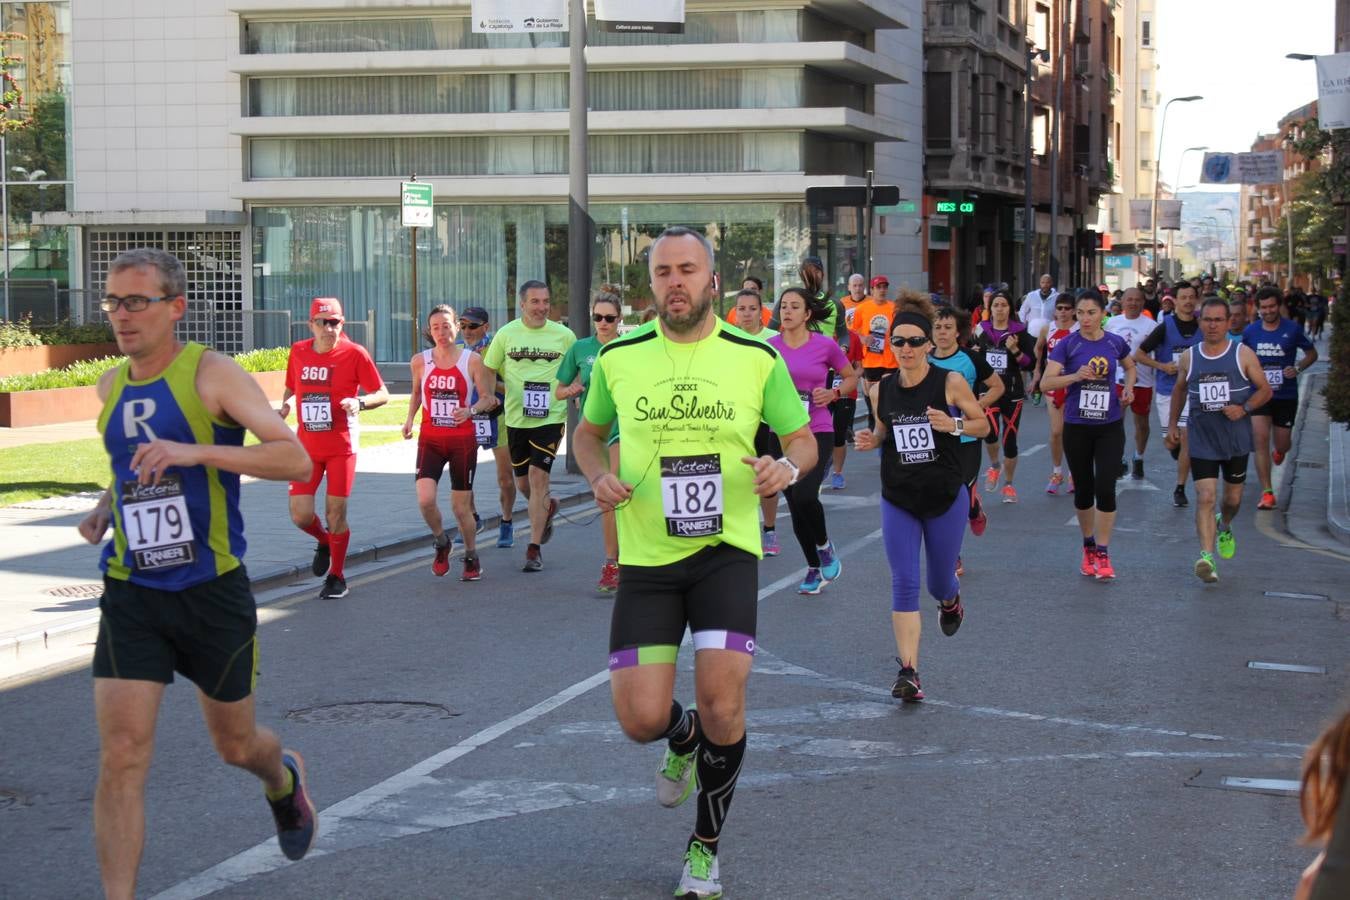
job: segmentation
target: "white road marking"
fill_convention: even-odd
[[[361,836],[352,834],[352,827],[361,825],[349,820],[370,818],[372,809],[409,790],[423,790],[443,782],[431,777],[433,773],[482,746],[547,714],[609,680],[608,670],[602,670],[529,708],[482,730],[460,742],[320,812],[322,834],[310,857],[335,852],[335,841],[361,840]],[[192,900],[290,865],[280,852],[273,839],[268,839],[156,895],[152,900]],[[436,826],[398,825],[378,829],[379,840],[419,833]],[[757,598],[760,602],[799,581],[800,573],[783,577],[759,590]],[[844,546],[839,552],[842,557],[880,538],[882,530],[878,529]],[[498,817],[491,808],[482,811],[478,819]],[[501,815],[515,814],[498,810]]]

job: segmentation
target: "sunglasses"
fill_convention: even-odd
[[[1059,305],[1054,308],[1058,311],[1072,311],[1075,307],[1068,305]]]
[[[891,344],[896,347],[905,346],[913,348],[920,348],[929,342],[929,338],[925,336],[913,336],[909,337],[897,336],[891,338]]]
[[[461,327],[465,330],[470,330],[482,328],[486,326],[486,323],[472,322],[461,320]]]
[[[336,327],[340,326],[343,322],[343,319],[332,318],[317,318],[312,320],[315,325],[323,326]]]
[[[593,322],[598,323],[602,322],[609,323],[613,323],[619,320],[619,316],[615,314],[597,314],[592,315]]]

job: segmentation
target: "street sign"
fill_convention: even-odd
[[[1104,264],[1106,268],[1117,269],[1134,269],[1136,261],[1132,255],[1108,255],[1104,257]]]
[[[433,198],[433,187],[430,183],[418,182],[401,182],[401,218],[403,227],[432,227],[434,219]]]
[[[869,205],[867,201],[867,190],[865,186],[845,186],[841,187],[807,187],[805,197],[807,205],[815,207],[863,207]],[[872,206],[893,206],[900,202],[899,186],[891,185],[874,185],[872,189]]]

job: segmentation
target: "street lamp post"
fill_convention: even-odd
[[[1155,184],[1153,202],[1151,213],[1152,233],[1150,248],[1153,261],[1153,277],[1157,277],[1158,272],[1157,259],[1157,210],[1160,194],[1161,158],[1167,113],[1168,109],[1172,103],[1197,101],[1204,98],[1200,95],[1190,95],[1182,97],[1173,98],[1165,103],[1159,134],[1157,156],[1155,163]]]
[[[1227,213],[1229,215],[1235,243],[1234,248],[1234,266],[1238,277],[1241,277],[1241,259],[1240,240],[1235,211],[1228,207],[1217,207],[1215,211]]]
[[[1183,167],[1186,154],[1197,151],[1204,151],[1208,149],[1208,146],[1197,146],[1184,149],[1178,162],[1177,177],[1174,185],[1174,196],[1178,195],[1181,189],[1180,182]],[[1168,240],[1167,256],[1170,268],[1173,257],[1173,239],[1176,233],[1177,229],[1169,229]],[[1194,187],[1194,185],[1190,185],[1187,187]]]
[[[1036,49],[1029,41],[1026,50],[1027,59],[1025,85],[1024,118],[1025,154],[1024,173],[1023,248],[1023,282],[1020,287],[1023,293],[1028,291],[1033,278],[1034,224],[1032,205],[1033,184],[1032,163],[1033,138],[1032,129],[1033,118],[1032,111],[1032,86],[1034,70],[1034,61],[1038,58],[1043,62],[1049,62],[1049,49]]]

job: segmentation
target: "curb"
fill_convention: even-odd
[[[1332,432],[1339,427],[1345,430],[1339,423],[1328,421],[1329,458],[1327,524],[1332,534],[1343,543],[1350,544],[1350,494],[1347,490],[1347,461],[1345,453],[1346,437],[1336,435]]]
[[[61,622],[52,627],[0,638],[0,681],[13,674],[4,671],[6,664],[23,662],[26,654],[38,653],[90,642],[100,620],[100,613],[94,611],[85,616]],[[348,552],[347,562],[355,564],[384,561],[430,543],[430,534],[424,530],[404,532],[383,542],[367,544]],[[271,568],[250,576],[250,587],[255,594],[291,585],[298,579],[314,580],[308,563]],[[559,499],[559,512],[592,502],[593,494],[588,489]],[[484,530],[497,527],[501,519],[500,513],[482,518]],[[261,609],[283,599],[279,597],[256,605]],[[446,534],[459,535],[459,528],[446,528]]]

